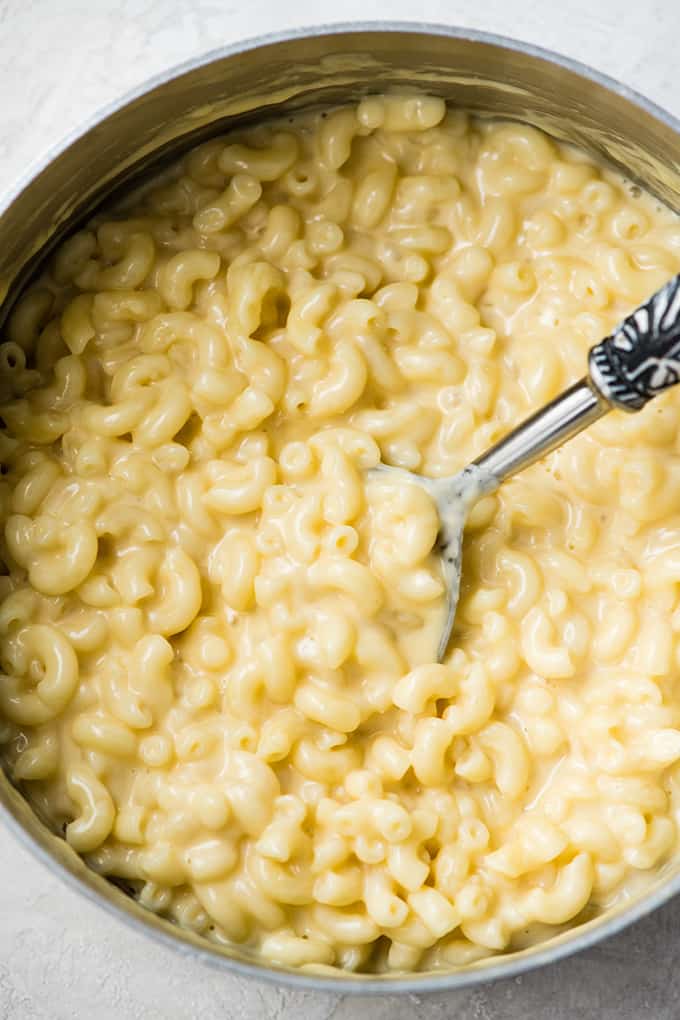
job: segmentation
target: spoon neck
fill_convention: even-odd
[[[584,378],[570,387],[548,404],[525,420],[472,463],[487,476],[493,477],[498,485],[552,451],[593,423],[610,410],[610,406],[588,378]]]

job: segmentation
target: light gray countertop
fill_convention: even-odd
[[[562,963],[516,979],[453,994],[372,999],[299,992],[229,976],[158,947],[68,889],[27,853],[7,831],[0,829],[0,1020],[288,1020],[407,1020],[524,1020],[637,1020],[648,1013],[651,1020],[680,1019],[680,970],[675,965],[680,946],[680,904],[672,903],[618,937]],[[243,5],[230,0],[0,0],[0,190],[8,186],[26,166],[98,107],[158,71],[221,44],[293,26],[371,18],[441,22],[507,34],[563,52],[615,76],[680,116],[680,3],[675,0],[453,0],[380,0],[368,7],[364,0],[344,0],[340,6],[312,0],[249,0]]]

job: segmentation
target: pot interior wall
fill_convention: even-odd
[[[368,30],[331,32],[309,37],[301,35],[224,55],[154,84],[150,90],[133,98],[87,130],[31,179],[0,214],[0,323],[22,284],[56,242],[110,193],[200,139],[244,120],[280,115],[312,105],[340,103],[368,92],[421,89],[441,95],[453,104],[487,115],[526,121],[563,140],[572,142],[618,167],[658,195],[668,206],[680,208],[680,137],[669,119],[659,119],[629,98],[625,90],[615,91],[543,56],[466,35],[429,32]]]

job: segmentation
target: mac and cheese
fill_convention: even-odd
[[[637,189],[526,125],[477,121],[433,98],[392,96],[240,132],[197,147],[173,170],[69,238],[14,311],[0,345],[2,575],[0,579],[0,732],[7,769],[41,814],[96,871],[125,880],[146,907],[218,942],[237,943],[282,965],[376,971],[445,968],[515,946],[531,933],[574,920],[588,903],[603,909],[624,895],[633,875],[654,868],[678,848],[680,738],[680,395],[672,391],[630,418],[616,413],[477,504],[467,529],[461,602],[446,662],[433,662],[445,608],[434,507],[419,488],[365,478],[378,460],[433,476],[451,475],[584,371],[587,349],[680,267],[680,222]]]

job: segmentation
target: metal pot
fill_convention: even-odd
[[[527,45],[481,33],[442,27],[375,23],[303,30],[226,47],[164,73],[109,107],[46,156],[0,203],[0,324],[23,285],[57,242],[105,198],[200,140],[239,122],[282,115],[305,107],[348,101],[368,92],[416,89],[440,95],[450,102],[479,113],[525,121],[578,146],[621,170],[680,212],[680,122],[625,87],[577,63]],[[498,956],[452,972],[403,976],[312,975],[266,964],[239,948],[223,949],[148,912],[117,886],[90,871],[64,841],[51,833],[0,771],[0,813],[33,852],[71,884],[138,929],[184,953],[238,973],[302,987],[360,993],[442,990],[514,975],[590,946],[648,913],[680,890],[680,860],[666,864],[628,903],[606,913],[591,915],[537,946]]]

